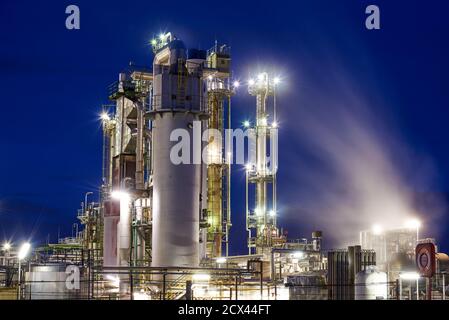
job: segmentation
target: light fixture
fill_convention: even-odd
[[[279,77],[275,77],[273,80],[274,84],[279,84],[281,80],[280,79]]]
[[[406,222],[405,226],[410,229],[416,229],[420,228],[421,224],[421,222],[419,220],[415,219],[411,219]]]
[[[129,200],[129,194],[125,192],[121,191],[114,191],[111,193],[111,197],[114,199],[119,200]]]
[[[247,163],[245,167],[247,171],[251,171],[252,169],[252,164],[248,163],[248,165]]]
[[[117,276],[110,275],[106,275],[106,279],[110,281],[108,282],[113,286],[117,288],[120,286],[120,278]]]
[[[295,258],[302,258],[304,256],[303,252],[299,251],[295,252],[293,254],[294,259]]]
[[[261,81],[265,79],[265,75],[266,74],[262,73],[258,75],[258,80]]]
[[[9,251],[11,248],[11,244],[9,242],[5,242],[3,246],[3,250],[5,251]]]
[[[273,217],[276,216],[276,212],[274,210],[270,210],[269,213],[269,215]]]
[[[154,47],[157,43],[157,40],[156,39],[153,39],[152,38],[151,43]]]
[[[31,244],[28,242],[24,242],[26,243],[23,243],[19,250],[18,254],[17,256],[19,260],[23,260],[28,254],[31,247]]]
[[[160,40],[165,40],[166,35],[163,33],[162,32],[159,36]]]
[[[278,126],[278,124],[275,120],[272,124],[272,128],[277,128]]]
[[[254,79],[249,79],[248,81],[248,85],[253,86],[255,83]]]
[[[220,257],[216,259],[216,263],[221,264],[222,264],[226,263],[227,259],[224,257]]]
[[[209,79],[210,81],[213,80],[213,76],[211,75],[209,75],[208,77],[208,81]]]
[[[380,225],[376,224],[372,226],[372,233],[375,235],[380,235],[383,231],[383,229]]]
[[[406,273],[402,273],[399,275],[401,279],[408,280],[416,280],[420,278],[420,275],[418,273],[414,272],[404,272]]]
[[[250,122],[248,121],[244,121],[243,124],[244,127],[248,128],[250,126]]]
[[[234,80],[233,85],[234,88],[238,88],[240,86],[240,82],[239,81],[235,81]]]
[[[100,116],[103,121],[109,121],[110,119],[110,117],[108,113],[104,112],[102,112]]]
[[[210,280],[211,276],[208,274],[195,274],[192,276],[192,280],[198,282],[206,282]]]

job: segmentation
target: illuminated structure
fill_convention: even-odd
[[[281,236],[277,227],[276,187],[277,157],[277,131],[276,104],[276,87],[279,82],[279,78],[274,78],[265,72],[258,75],[257,80],[251,79],[248,82],[248,93],[256,97],[256,119],[255,126],[251,128],[249,122],[243,123],[248,129],[250,136],[250,141],[254,140],[253,150],[250,150],[250,155],[248,163],[246,167],[246,226],[248,233],[248,243],[249,253],[266,254],[270,253],[272,248],[280,245],[286,240]],[[250,202],[250,186],[255,186],[255,204],[252,209]],[[267,104],[269,97],[273,97],[273,102],[272,113],[270,116]],[[268,161],[267,148],[268,140],[270,143],[270,156]]]

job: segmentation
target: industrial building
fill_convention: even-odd
[[[407,254],[411,259],[418,239],[408,232],[397,231],[380,235],[362,231],[360,244],[344,250],[323,251],[321,230],[313,232],[311,239],[288,239],[277,224],[277,91],[281,79],[264,71],[247,82],[247,93],[255,98],[256,119],[243,125],[254,142],[245,166],[246,212],[232,212],[231,173],[235,150],[229,144],[232,97],[240,86],[231,73],[232,57],[230,47],[216,42],[209,50],[188,49],[182,40],[170,33],[164,33],[151,41],[154,56],[152,68],[133,68],[128,72],[119,73],[118,80],[107,89],[111,103],[103,106],[101,117],[103,133],[102,183],[97,201],[90,201],[95,195],[86,192],[83,205],[76,216],[83,227],[71,237],[24,252],[22,256],[6,246],[1,250],[0,269],[4,288],[14,287],[18,299],[132,299],[139,300],[202,299],[380,299],[392,299],[397,290],[395,279],[402,271],[388,279],[383,274],[393,251]],[[230,256],[229,251],[233,215],[246,215],[248,255]],[[189,137],[182,151],[179,142]],[[441,288],[439,280],[435,284],[436,289]],[[21,263],[27,266],[23,272]]]

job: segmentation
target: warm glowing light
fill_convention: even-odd
[[[153,46],[157,44],[157,40],[156,39],[152,39],[151,42],[151,43]]]
[[[151,296],[146,293],[145,292],[142,288],[140,292],[134,292],[133,295],[133,299],[136,300],[151,300]]]
[[[248,85],[252,86],[252,85],[256,84],[255,83],[254,79],[249,79],[248,81]]]
[[[100,114],[100,116],[103,121],[109,121],[110,119],[110,117],[108,113],[104,112]]]
[[[213,76],[211,75],[209,75],[208,77],[208,81],[209,79],[210,81],[213,80]]]
[[[294,258],[302,258],[304,255],[304,253],[300,251],[296,251],[298,252],[294,252],[293,255]]]
[[[421,224],[421,222],[419,220],[415,219],[411,219],[406,222],[405,226],[410,229],[416,229],[420,228]]]
[[[278,127],[278,123],[274,121],[272,124],[272,128],[277,128]]]
[[[405,272],[400,274],[400,278],[406,280],[416,280],[420,278],[420,275],[418,273],[414,272]]]
[[[222,264],[226,263],[227,259],[224,257],[220,257],[216,259],[216,261],[218,264]]]
[[[267,124],[267,119],[266,118],[262,118],[260,119],[260,123],[262,126],[266,126]]]
[[[253,164],[248,164],[250,163],[246,164],[245,168],[246,168],[247,171],[251,171],[253,166],[251,165]]]
[[[166,35],[163,33],[162,32],[159,36],[160,40],[165,40]]]
[[[233,84],[234,88],[238,88],[240,86],[240,82],[238,81],[234,81]]]
[[[210,280],[211,276],[208,274],[195,274],[192,276],[192,280],[198,282],[206,282]]]
[[[266,74],[262,73],[258,75],[258,80],[261,81],[265,79],[265,75]]]
[[[3,246],[3,250],[5,251],[9,251],[11,248],[11,244],[9,242],[5,242]]]
[[[243,123],[244,127],[248,128],[250,126],[250,122],[248,121],[244,121]]]
[[[118,288],[120,285],[120,278],[117,276],[110,275],[106,275],[106,279],[110,281],[108,282],[113,286]]]
[[[257,208],[254,210],[256,215],[259,216],[263,214],[262,210],[259,208]]]
[[[378,235],[379,235],[383,232],[383,228],[380,225],[376,224],[372,226],[372,230],[373,234]]]
[[[270,210],[269,213],[269,215],[273,217],[276,216],[276,212],[274,210]]]
[[[275,77],[273,81],[275,85],[276,84],[279,84],[281,80],[280,79],[279,77]]]
[[[114,199],[119,200],[129,200],[129,194],[125,192],[121,191],[114,191],[111,193],[111,197]]]
[[[19,260],[23,260],[28,254],[31,247],[31,244],[27,242],[23,244],[22,245],[19,250],[18,255],[19,256],[17,256]]]

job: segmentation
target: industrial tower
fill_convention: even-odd
[[[246,226],[248,233],[248,242],[249,254],[269,254],[272,248],[280,245],[285,242],[285,238],[280,234],[277,225],[276,190],[277,154],[277,131],[276,104],[276,87],[279,82],[278,78],[272,77],[265,72],[258,75],[257,80],[251,79],[248,82],[248,90],[249,94],[256,97],[256,121],[254,126],[250,128],[250,123],[245,124],[249,131],[249,137],[254,139],[255,149],[246,167]],[[250,209],[250,186],[254,186],[254,193],[255,204],[254,209]],[[273,97],[272,115],[270,115],[267,107],[268,97]],[[267,154],[269,144],[270,154]]]

